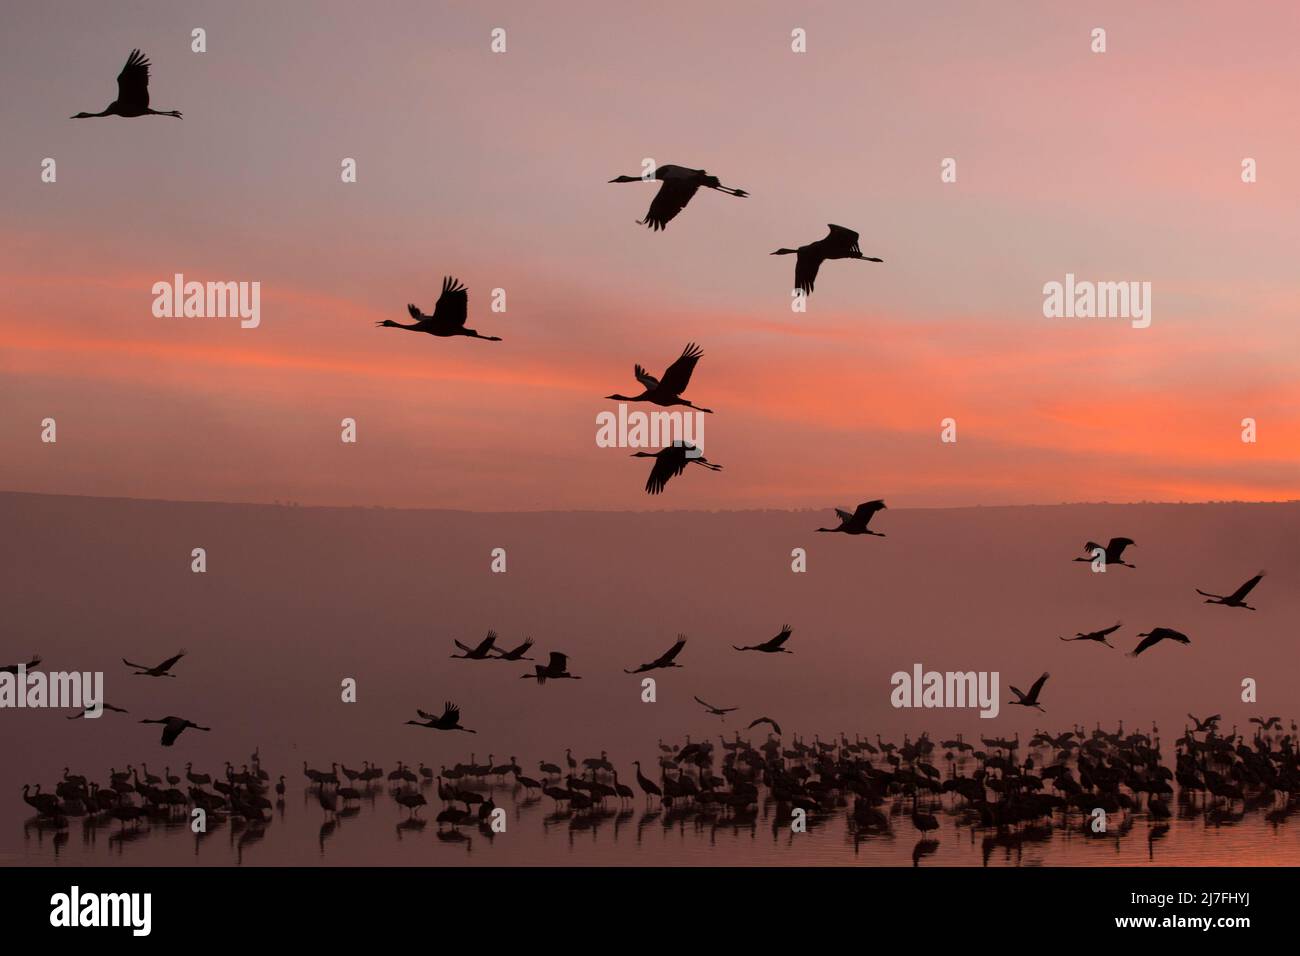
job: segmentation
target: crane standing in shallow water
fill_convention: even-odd
[[[740,198],[746,198],[749,194],[744,190],[723,186],[717,177],[709,175],[704,169],[694,169],[673,165],[662,165],[654,171],[653,179],[662,183],[644,219],[636,221],[655,231],[660,231],[682,211],[701,186],[713,189]],[[650,177],[621,175],[608,182],[613,183],[646,182],[651,181]]]
[[[180,111],[160,111],[149,108],[149,94],[148,90],[150,61],[137,49],[133,49],[117,78],[118,97],[100,113],[80,112],[69,118],[90,118],[112,116],[130,118],[148,115],[160,115],[182,118]]]

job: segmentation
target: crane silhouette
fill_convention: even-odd
[[[657,459],[646,482],[645,490],[652,495],[661,493],[669,480],[683,472],[688,464],[696,463],[712,471],[719,471],[723,466],[709,462],[691,443],[678,441],[655,452],[635,452],[630,457],[649,457]]]
[[[494,659],[489,656],[499,635],[493,630],[489,630],[485,638],[476,646],[472,648],[455,639],[454,640],[455,645],[466,653],[449,655],[451,659],[485,660]]]
[[[1008,702],[1012,704],[1033,707],[1044,712],[1044,708],[1039,704],[1038,699],[1041,689],[1050,675],[1045,672],[1033,683],[1027,695],[1011,684],[1009,689],[1019,698]]]
[[[1190,638],[1178,631],[1164,627],[1156,627],[1149,632],[1137,634],[1138,636],[1144,638],[1128,656],[1136,657],[1151,647],[1163,640],[1170,640],[1185,645],[1190,644]]]
[[[668,367],[661,379],[657,379],[639,364],[634,365],[634,376],[642,385],[644,389],[640,395],[633,397],[617,394],[609,395],[607,399],[628,402],[648,401],[663,407],[681,405],[706,413],[712,413],[711,409],[696,406],[680,396],[687,387],[696,364],[704,353],[693,343],[688,343],[681,356]]]
[[[765,723],[771,726],[773,731],[777,736],[781,736],[782,732],[780,726],[774,720],[769,717],[764,716],[756,719],[749,724],[747,728],[748,730]]]
[[[756,645],[748,646],[740,646],[732,645],[737,651],[756,651],[766,653],[793,653],[783,646],[792,634],[792,628],[785,624],[779,634],[767,641]]]
[[[710,175],[704,170],[672,165],[662,165],[655,170],[653,178],[662,183],[644,219],[636,221],[655,231],[660,231],[683,210],[701,186],[713,189],[740,198],[745,198],[749,195],[745,190],[724,186],[717,177]],[[613,183],[646,182],[651,180],[645,177],[621,175],[608,182]]]
[[[149,108],[149,97],[150,61],[137,49],[133,49],[117,78],[118,96],[109,106],[99,113],[80,112],[69,118],[90,118],[107,116],[134,117],[149,115],[159,115],[183,118],[179,111],[160,111]]]
[[[524,642],[516,647],[508,651],[497,648],[497,656],[491,659],[497,660],[516,661],[533,659],[525,656],[535,642],[530,638],[525,638]]]
[[[1084,549],[1087,556],[1072,559],[1077,562],[1090,562],[1094,560],[1096,551],[1101,550],[1104,554],[1104,564],[1109,565],[1115,564],[1133,568],[1134,566],[1122,560],[1122,554],[1128,547],[1136,546],[1134,540],[1124,537],[1115,537],[1110,539],[1105,548],[1094,542],[1090,541],[1085,544]]]
[[[126,709],[115,706],[106,702],[100,705],[103,711],[111,711],[125,713],[130,713]],[[91,709],[86,708],[79,713],[65,718],[71,720],[85,718]]]
[[[859,246],[859,233],[841,226],[828,224],[829,233],[826,237],[794,249],[780,248],[770,255],[796,255],[795,287],[806,295],[812,293],[820,265],[828,259],[852,259],[881,263],[883,259],[863,255]]]
[[[1106,638],[1117,630],[1122,626],[1122,622],[1117,622],[1115,625],[1101,630],[1090,632],[1078,632],[1074,638],[1059,637],[1059,640],[1068,642],[1079,641],[1091,641],[1101,643],[1108,647],[1114,647],[1114,645],[1108,642]]]
[[[675,663],[675,659],[684,647],[686,642],[686,637],[679,634],[676,643],[669,649],[653,661],[639,666],[631,670],[625,669],[624,673],[635,674],[657,669],[676,667],[680,668],[684,665]]]
[[[647,798],[648,805],[653,797],[663,797],[661,788],[652,780],[648,778],[643,774],[640,761],[633,761],[636,771],[636,778],[638,785]]]
[[[547,665],[534,665],[535,673],[522,675],[520,679],[535,679],[540,686],[548,680],[561,679],[582,679],[577,675],[573,675],[567,672],[567,655],[560,652],[551,652]]]
[[[719,716],[725,720],[726,714],[739,709],[738,707],[732,707],[720,708],[712,705],[695,695],[694,699],[701,704],[710,715]]]
[[[170,747],[185,729],[190,728],[207,732],[212,728],[198,725],[188,720],[174,716],[169,716],[159,719],[141,719],[139,723],[164,725],[161,740],[162,746]]]
[[[1218,722],[1222,719],[1221,714],[1212,715],[1202,720],[1189,713],[1188,717],[1194,722],[1196,731],[1200,732],[1204,732],[1216,729]]]
[[[885,536],[885,534],[868,529],[868,525],[875,513],[888,507],[883,500],[874,500],[859,504],[853,513],[836,507],[835,511],[841,522],[839,526],[834,528],[818,528],[817,532],[840,532],[852,535],[865,535]]]
[[[1261,571],[1255,576],[1243,584],[1231,594],[1224,596],[1209,593],[1196,588],[1196,592],[1206,597],[1205,603],[1219,604],[1231,607],[1239,607],[1252,610],[1257,609],[1245,603],[1245,598],[1260,581],[1266,572]]]
[[[153,667],[131,662],[122,657],[124,664],[137,669],[132,676],[175,677],[176,675],[170,673],[170,668],[176,664],[187,652],[183,650]]]
[[[461,713],[458,706],[449,701],[444,703],[444,710],[441,715],[425,712],[417,708],[417,714],[423,721],[409,720],[404,723],[431,729],[449,731],[461,731],[469,733],[476,733],[476,731],[461,726],[459,722]]]
[[[24,663],[17,663],[8,665],[0,666],[0,673],[6,673],[16,676],[20,667],[29,670],[39,666],[42,661],[41,656],[33,656],[30,660]]]
[[[1249,717],[1249,722],[1258,724],[1263,731],[1282,728],[1281,718],[1278,716],[1272,716],[1267,718],[1253,717]]]
[[[501,341],[501,337],[480,335],[475,329],[466,328],[468,297],[467,289],[454,278],[445,276],[441,292],[432,315],[424,315],[415,304],[408,304],[408,312],[416,321],[412,324],[402,324],[389,319],[376,323],[377,327],[397,328],[426,333],[439,337],[463,336],[491,341]]]

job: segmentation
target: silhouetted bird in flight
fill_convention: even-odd
[[[756,719],[748,725],[747,729],[751,729],[763,723],[769,724],[776,735],[780,736],[782,732],[779,725],[769,717],[764,716]]]
[[[644,390],[640,395],[633,397],[616,394],[607,396],[608,399],[629,402],[648,401],[664,407],[681,405],[706,413],[712,413],[711,409],[695,406],[688,400],[681,398],[689,383],[691,375],[703,352],[694,343],[690,343],[684,350],[681,356],[668,367],[662,379],[657,379],[638,363],[634,367],[634,376],[643,385]]]
[[[1136,657],[1151,647],[1163,640],[1171,640],[1184,645],[1190,644],[1190,638],[1178,631],[1163,627],[1155,627],[1152,631],[1138,634],[1138,636],[1144,638],[1128,656]]]
[[[840,532],[852,535],[859,535],[863,534],[879,536],[886,536],[882,533],[870,530],[868,525],[875,513],[887,507],[883,500],[874,500],[859,504],[853,513],[836,507],[835,511],[841,522],[839,526],[834,528],[818,528],[817,532]]]
[[[770,254],[775,255],[797,255],[795,273],[795,287],[806,294],[811,294],[820,267],[823,261],[830,259],[852,259],[882,263],[883,259],[863,255],[859,247],[859,234],[845,227],[829,224],[829,234],[824,238],[802,246],[797,249],[781,248]]]
[[[675,659],[684,647],[686,642],[686,637],[680,634],[676,643],[659,657],[653,661],[643,664],[632,670],[625,669],[625,673],[633,674],[658,669],[676,667],[684,666],[676,663]]]
[[[112,711],[124,713],[130,713],[126,709],[114,706],[108,703],[103,703],[101,707],[103,711]],[[79,719],[85,717],[89,709],[84,709],[80,713],[65,718],[71,720]]]
[[[1218,722],[1222,719],[1220,714],[1212,715],[1202,720],[1189,713],[1188,717],[1192,720],[1195,725],[1195,730],[1199,732],[1205,732],[1215,730]]]
[[[1122,626],[1122,622],[1117,622],[1117,624],[1105,629],[1091,632],[1078,632],[1074,638],[1059,637],[1059,640],[1068,642],[1077,641],[1091,641],[1098,642],[1113,648],[1114,646],[1105,639],[1117,630]]]
[[[124,664],[138,669],[132,676],[143,676],[160,677],[164,676],[173,677],[177,675],[169,673],[171,667],[175,665],[187,652],[182,649],[179,653],[152,667],[131,662],[122,657]]]
[[[1033,707],[1045,712],[1038,700],[1041,689],[1050,675],[1045,672],[1034,683],[1027,694],[1021,691],[1012,684],[1009,689],[1019,698],[1008,702],[1012,704]]]
[[[198,725],[188,720],[173,716],[169,716],[159,719],[142,719],[140,723],[153,724],[164,724],[161,740],[161,745],[170,747],[185,729],[190,728],[207,732],[212,728]]]
[[[567,672],[567,655],[559,652],[551,652],[547,665],[535,665],[534,669],[535,673],[522,675],[520,679],[534,679],[541,685],[549,679],[582,679],[577,675],[573,675]]]
[[[148,90],[150,61],[136,48],[131,53],[117,78],[118,96],[105,110],[99,113],[80,112],[70,118],[88,118],[114,115],[128,118],[149,115],[161,115],[182,118],[180,111],[160,111],[149,108],[149,94]]]
[[[493,648],[498,635],[494,630],[489,630],[485,638],[476,646],[472,648],[454,639],[455,645],[466,653],[449,655],[453,659],[482,660],[492,659],[489,655]]]
[[[1122,555],[1126,548],[1136,545],[1133,540],[1125,537],[1116,537],[1111,539],[1104,548],[1100,545],[1091,541],[1087,542],[1084,547],[1087,557],[1078,557],[1072,560],[1079,562],[1092,562],[1095,557],[1095,552],[1101,549],[1104,553],[1104,564],[1109,565],[1115,564],[1130,567],[1136,567],[1122,560]]]
[[[1249,722],[1258,724],[1262,730],[1278,729],[1282,729],[1281,718],[1276,716],[1266,718],[1250,717]]]
[[[674,165],[665,165],[656,168],[653,178],[662,183],[644,219],[636,222],[646,225],[654,231],[663,230],[669,222],[679,214],[702,185],[742,199],[749,195],[746,191],[722,185],[717,177],[709,175],[705,170],[688,168]],[[649,181],[646,177],[621,175],[608,182],[615,183],[644,182]]]
[[[29,670],[39,666],[42,660],[41,656],[33,656],[30,660],[24,663],[18,663],[2,666],[0,666],[0,673],[7,673],[16,676],[20,667]]]
[[[533,646],[534,642],[531,638],[526,638],[524,642],[511,650],[507,651],[497,648],[497,656],[491,659],[498,660],[514,661],[525,660],[533,660],[525,656],[529,649]]]
[[[661,493],[669,480],[683,472],[688,464],[696,463],[712,471],[721,470],[722,466],[709,462],[690,442],[677,442],[656,452],[635,452],[630,457],[649,457],[657,459],[645,484],[645,490],[651,495]]]
[[[792,628],[788,625],[784,625],[780,633],[766,642],[750,646],[740,646],[732,645],[737,651],[757,651],[765,653],[793,653],[783,646],[792,634]]]
[[[475,329],[466,328],[468,296],[466,287],[453,278],[446,276],[433,315],[424,315],[415,304],[408,304],[408,312],[417,322],[408,325],[389,320],[376,323],[377,327],[391,327],[427,333],[439,337],[463,336],[491,341],[501,341],[501,337],[480,335]]]
[[[409,720],[404,723],[431,729],[450,731],[461,731],[471,733],[477,732],[460,725],[460,708],[449,701],[444,703],[444,711],[440,716],[417,709],[417,713],[423,722],[415,720]]]
[[[1203,603],[1219,604],[1231,607],[1239,607],[1252,610],[1257,609],[1245,603],[1245,598],[1260,581],[1265,574],[1261,572],[1243,584],[1231,594],[1226,596],[1218,595],[1203,591],[1198,588],[1195,591],[1208,599]]]
[[[725,719],[725,715],[740,708],[737,707],[718,708],[712,705],[695,695],[694,699],[705,708],[706,712],[712,715],[721,717]]]

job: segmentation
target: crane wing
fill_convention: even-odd
[[[1232,594],[1228,598],[1229,601],[1236,602],[1243,600],[1248,593],[1257,585],[1264,575],[1261,572],[1243,584]]]
[[[657,457],[645,487],[647,492],[651,494],[657,494],[661,493],[669,480],[683,472],[688,462],[684,455],[672,456],[662,454]]]
[[[563,672],[567,670],[567,655],[560,652],[551,652],[547,666],[549,671],[556,672]]]
[[[137,49],[133,49],[117,78],[118,90],[117,104],[128,112],[137,110],[142,111],[149,106],[148,86],[150,61]]]
[[[689,343],[680,357],[671,364],[665,372],[660,383],[664,389],[673,395],[680,395],[687,387],[696,364],[702,355],[702,351],[693,343]]]
[[[828,224],[829,233],[824,242],[834,246],[838,250],[846,251],[860,256],[859,237],[858,233],[845,227],[832,224]]]
[[[669,221],[677,216],[698,190],[698,182],[682,179],[667,179],[663,182],[642,222],[655,231],[663,230]]]
[[[441,321],[463,327],[467,318],[467,307],[468,295],[466,287],[457,280],[451,277],[445,277],[441,293],[435,307],[433,317]]]
[[[663,664],[672,662],[682,650],[686,642],[685,636],[679,634],[679,638],[675,644],[658,659],[657,663]]]
[[[164,671],[168,670],[182,658],[186,653],[184,650],[160,663],[157,668]]]
[[[1050,675],[1046,672],[1040,676],[1030,688],[1029,699],[1033,700],[1037,700],[1039,694],[1043,686]]]
[[[659,387],[660,381],[648,372],[645,368],[638,364],[634,365],[634,377],[649,391],[654,391]]]
[[[1158,633],[1158,629],[1152,632],[1139,643],[1130,656],[1136,657],[1157,643],[1162,639],[1163,635]]]
[[[814,250],[804,247],[797,251],[795,273],[795,286],[806,295],[811,293],[814,289],[815,282],[823,257]]]

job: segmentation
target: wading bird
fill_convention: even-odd
[[[705,413],[712,413],[711,409],[696,406],[680,396],[686,389],[696,364],[702,356],[702,351],[693,343],[689,343],[679,358],[668,367],[661,379],[657,379],[639,364],[634,365],[634,377],[643,385],[644,390],[639,396],[631,397],[619,394],[609,395],[606,399],[627,402],[647,401],[665,407],[680,405]]]
[[[466,653],[449,655],[453,659],[482,660],[492,659],[488,656],[494,647],[498,634],[493,630],[489,630],[485,638],[476,647],[472,648],[454,639],[455,645]]]
[[[1189,713],[1188,717],[1192,720],[1195,725],[1195,730],[1199,732],[1205,732],[1215,730],[1219,721],[1222,719],[1220,714],[1212,715],[1202,720]]]
[[[870,530],[868,525],[875,513],[888,507],[883,500],[873,500],[858,505],[854,512],[850,513],[837,507],[835,511],[841,522],[839,526],[834,528],[818,528],[817,532],[840,532],[852,535],[859,535],[863,534],[879,536],[886,536],[882,533]]]
[[[725,715],[738,709],[738,707],[719,708],[712,705],[697,696],[693,697],[698,703],[702,705],[709,714],[723,718],[725,721]]]
[[[653,179],[662,183],[644,219],[636,221],[656,231],[663,230],[669,221],[677,216],[702,186],[741,198],[749,196],[746,191],[722,185],[717,177],[709,175],[705,170],[688,168],[674,165],[664,165],[655,169]],[[645,182],[650,181],[650,177],[621,175],[608,182],[613,183]]]
[[[159,719],[143,719],[138,722],[149,724],[160,724],[164,725],[161,741],[162,746],[170,747],[185,729],[190,728],[207,732],[212,728],[198,725],[188,720],[173,716],[169,716]]]
[[[122,657],[123,663],[138,670],[131,676],[143,676],[160,677],[164,676],[173,677],[177,675],[169,673],[171,667],[175,665],[187,652],[182,649],[179,653],[155,666],[151,667],[131,662]]]
[[[708,461],[695,446],[685,442],[676,442],[672,445],[664,447],[659,452],[635,452],[630,457],[649,457],[657,459],[644,488],[651,495],[661,493],[669,480],[683,472],[688,464],[693,463],[699,464],[712,471],[721,470],[722,466]]]
[[[1045,712],[1043,707],[1038,703],[1038,696],[1043,686],[1050,675],[1045,672],[1033,683],[1027,695],[1011,684],[1009,689],[1017,696],[1017,700],[1008,701],[1009,703],[1038,709]]]
[[[523,643],[511,650],[507,651],[497,648],[497,656],[491,659],[498,660],[516,661],[523,660],[533,660],[525,656],[529,649],[533,646],[534,642],[531,638],[526,638]]]
[[[1111,539],[1104,548],[1095,542],[1090,541],[1085,544],[1084,549],[1087,556],[1072,559],[1077,562],[1092,562],[1095,558],[1095,552],[1099,550],[1104,551],[1104,565],[1116,564],[1132,568],[1136,567],[1122,560],[1122,555],[1126,548],[1136,545],[1133,540],[1125,537],[1116,537]]]
[[[679,634],[677,642],[668,650],[655,660],[641,665],[634,669],[630,670],[625,669],[625,673],[632,674],[640,673],[656,669],[676,667],[680,668],[684,665],[675,663],[675,659],[684,647],[686,640],[685,636]]]
[[[1267,718],[1253,717],[1249,717],[1249,722],[1258,724],[1263,731],[1282,728],[1281,718],[1277,716],[1272,716]]]
[[[417,713],[423,722],[415,720],[409,720],[404,723],[431,729],[450,731],[461,731],[471,733],[477,732],[460,725],[460,708],[449,701],[444,703],[444,711],[440,716],[417,709]]]
[[[1163,640],[1168,639],[1184,645],[1190,644],[1190,638],[1178,631],[1163,627],[1155,627],[1152,631],[1138,634],[1138,636],[1144,638],[1128,656],[1136,657],[1149,648]]]
[[[1078,632],[1074,638],[1058,637],[1059,640],[1068,642],[1079,641],[1092,641],[1101,643],[1108,647],[1114,647],[1114,645],[1109,643],[1106,638],[1117,630],[1122,626],[1122,622],[1117,622],[1117,624],[1105,629],[1091,632]]]
[[[20,667],[30,670],[40,665],[42,659],[38,656],[33,656],[30,660],[24,663],[18,663],[2,666],[0,666],[0,673],[7,673],[16,676]]]
[[[1245,603],[1245,598],[1260,581],[1265,574],[1261,572],[1243,584],[1230,595],[1222,596],[1203,591],[1197,588],[1196,592],[1206,597],[1205,603],[1219,604],[1231,607],[1239,607],[1252,610],[1257,609]]]
[[[737,651],[757,651],[765,653],[793,653],[782,645],[792,636],[792,628],[788,625],[784,625],[780,633],[766,642],[751,646],[740,646],[732,645]]]
[[[748,725],[747,729],[751,729],[761,724],[765,723],[771,726],[772,730],[777,736],[781,736],[782,731],[779,725],[769,717],[764,716],[756,719]]]
[[[535,665],[534,669],[535,673],[522,675],[520,679],[535,679],[539,685],[544,684],[549,679],[582,679],[577,675],[573,675],[567,672],[567,654],[551,651],[547,665]]]
[[[467,289],[454,278],[445,276],[441,293],[432,315],[424,315],[415,304],[408,304],[408,312],[417,321],[408,325],[389,320],[376,323],[377,327],[391,327],[426,333],[440,337],[463,336],[491,341],[501,341],[501,337],[480,335],[475,329],[466,328],[468,296]]]
[[[806,295],[811,294],[821,263],[829,259],[852,259],[882,263],[883,259],[863,255],[859,247],[859,234],[845,227],[829,224],[829,234],[824,238],[794,249],[780,248],[770,255],[796,254],[795,287]]]
[[[149,115],[161,115],[182,118],[180,111],[160,111],[149,108],[149,94],[148,90],[150,61],[136,48],[131,53],[117,78],[118,96],[106,109],[99,113],[80,112],[70,118],[90,118],[114,115],[128,118]]]

